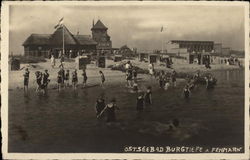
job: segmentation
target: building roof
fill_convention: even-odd
[[[93,26],[91,30],[94,29],[108,29],[99,19],[94,26]]]
[[[53,34],[32,34],[24,41],[23,46],[32,45],[62,45],[63,43],[63,33],[64,35],[64,44],[67,45],[96,45],[97,43],[88,35],[73,35],[64,25],[63,27],[59,27]]]
[[[62,27],[57,28],[57,29],[51,36],[51,44],[56,45],[62,45],[63,43],[63,36],[64,38],[64,44],[71,45],[75,45],[77,44],[77,40],[75,38],[67,28],[63,25]]]
[[[95,45],[98,43],[92,39],[90,35],[74,35],[74,36],[79,44],[84,45]]]
[[[188,42],[193,43],[215,43],[212,41],[198,41],[184,40],[171,40],[172,43],[184,43]]]
[[[24,41],[23,45],[44,45],[49,44],[49,42],[51,35],[49,34],[32,34]]]

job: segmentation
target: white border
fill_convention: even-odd
[[[48,1],[44,2],[32,1],[23,1],[19,2],[15,1],[2,1],[1,28],[1,35],[2,39],[1,46],[1,57],[2,79],[1,89],[2,93],[2,105],[1,109],[2,125],[1,129],[3,138],[2,143],[3,144],[2,151],[4,159],[84,159],[150,159],[164,159],[168,158],[175,159],[179,158],[184,159],[248,159],[249,157],[249,87],[248,89],[249,83],[249,32],[249,6],[248,2],[207,2],[202,1],[200,2],[187,2],[181,1],[177,2],[167,1],[142,1],[144,2],[136,1],[97,1],[99,2],[91,1],[83,1],[79,2],[69,1]],[[243,154],[225,154],[220,153],[184,154],[155,154],[131,153],[133,154],[125,153],[114,154],[108,153],[103,154],[85,153],[54,153],[50,154],[42,153],[7,153],[8,136],[7,132],[8,128],[8,71],[9,35],[9,6],[12,5],[76,5],[84,5],[97,6],[101,5],[105,6],[138,5],[182,5],[187,6],[191,5],[204,6],[215,6],[213,5],[222,6],[245,6],[245,153]]]

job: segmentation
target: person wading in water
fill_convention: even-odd
[[[25,70],[25,73],[23,74],[24,80],[24,92],[25,94],[28,93],[28,89],[29,79],[29,73],[30,73],[27,67]]]
[[[144,98],[145,104],[150,105],[152,104],[152,89],[150,85],[148,88],[147,86],[147,90],[144,96]]]
[[[42,89],[44,90],[44,94],[48,93],[47,92],[47,87],[49,82],[50,82],[48,70],[46,69],[44,74],[43,75],[43,80]]]
[[[88,77],[87,76],[85,69],[81,70],[84,72],[82,73],[83,79],[83,87],[85,87],[87,82]]]
[[[77,72],[76,68],[75,71],[72,72],[72,81],[73,89],[76,90],[78,81]]]
[[[105,81],[105,77],[102,71],[99,71],[99,73],[101,76],[101,85],[102,87]]]
[[[102,111],[104,111],[105,105],[105,100],[101,97],[97,99],[96,102],[95,109],[97,118],[101,118],[102,116]]]

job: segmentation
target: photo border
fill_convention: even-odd
[[[168,1],[142,1],[144,2],[136,1],[69,1],[18,1],[2,1],[1,16],[1,64],[2,72],[1,70],[2,81],[1,86],[2,104],[1,108],[2,128],[1,127],[2,135],[2,149],[3,159],[84,159],[151,159],[202,159],[249,159],[249,77],[250,79],[249,72],[249,2],[228,2],[222,1],[218,2],[208,2],[202,1],[198,2],[191,1],[193,2],[175,1],[176,2]],[[88,5],[92,6],[105,5],[111,6],[122,5],[153,5],[182,5],[186,6],[190,5],[205,6],[213,5],[222,6],[243,6],[245,10],[245,76],[245,122],[245,134],[244,138],[245,142],[245,153],[193,153],[175,153],[171,154],[143,153],[48,153],[8,153],[8,83],[9,75],[8,77],[9,67],[8,63],[9,49],[9,7],[12,5],[80,5]]]

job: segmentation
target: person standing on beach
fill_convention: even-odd
[[[99,71],[99,73],[101,76],[101,85],[102,87],[105,81],[105,77],[102,71]]]
[[[171,75],[172,82],[174,87],[176,87],[176,76],[177,74],[175,70],[174,69]]]
[[[137,79],[137,72],[135,68],[133,68],[132,72],[133,76],[133,80],[136,81]]]
[[[53,53],[51,56],[51,64],[52,68],[54,68],[56,64],[56,63]]]
[[[83,87],[85,87],[87,82],[88,77],[87,76],[85,69],[81,70],[84,72],[82,73],[83,79]]]
[[[60,91],[62,86],[62,74],[61,69],[58,73],[57,78],[57,87],[58,91]]]
[[[159,78],[159,87],[162,88],[164,87],[164,71],[161,71],[158,78]]]
[[[59,67],[64,68],[64,55],[62,54],[60,58],[60,63]]]
[[[132,71],[133,70],[129,69],[128,68],[126,78],[127,82],[127,86],[130,87],[132,87]]]
[[[145,94],[144,97],[145,104],[151,105],[152,103],[152,90],[151,86],[148,86]]]
[[[75,71],[72,72],[72,81],[73,89],[76,90],[78,81],[77,70],[76,68]]]
[[[28,93],[28,89],[29,79],[29,73],[30,73],[27,67],[25,70],[25,73],[23,74],[24,80],[24,93]]]
[[[151,76],[151,78],[154,74],[154,68],[153,63],[150,63],[148,66],[149,73]]]

